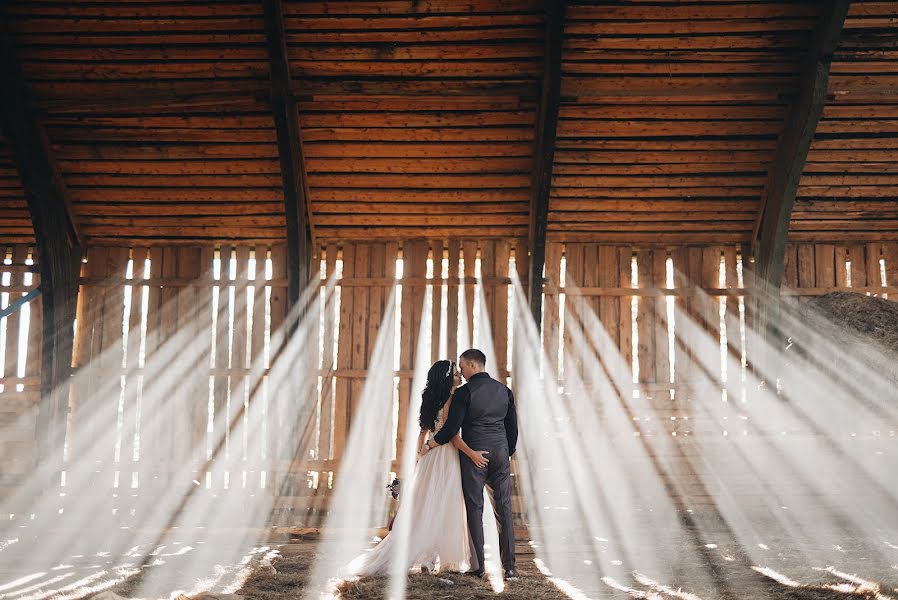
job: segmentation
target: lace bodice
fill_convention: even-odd
[[[437,418],[435,424],[434,434],[440,430],[445,423],[447,416],[447,411],[445,407],[441,408],[437,415]]]

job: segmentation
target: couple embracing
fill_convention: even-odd
[[[354,560],[348,569],[355,576],[387,575],[393,561],[399,559],[401,539],[408,539],[407,568],[420,567],[427,570],[461,571],[480,578],[484,572],[484,540],[483,519],[485,485],[491,492],[498,528],[501,560],[505,579],[517,579],[514,550],[515,544],[511,502],[510,457],[515,452],[518,432],[514,395],[508,387],[490,377],[485,370],[486,358],[481,350],[471,349],[461,354],[458,365],[448,360],[437,361],[429,370],[420,411],[419,456],[410,498],[403,498],[398,511],[412,510],[411,518],[396,519],[394,529],[377,547]],[[398,532],[397,527],[410,527],[408,532]],[[468,382],[460,386],[462,377]]]

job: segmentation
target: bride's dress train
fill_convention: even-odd
[[[414,482],[402,482],[407,496],[400,495],[400,502],[392,532],[374,548],[353,560],[347,568],[350,578],[389,574],[393,561],[399,558],[403,541],[407,542],[406,569],[423,567],[436,571],[464,571],[477,568],[477,559],[472,553],[460,476],[459,452],[451,443],[439,446],[428,452],[418,461],[414,474]],[[498,546],[498,537],[491,503],[488,497],[484,509],[486,542],[494,551]],[[445,415],[441,414],[435,430],[440,429]],[[410,507],[412,511],[411,515],[401,514]]]

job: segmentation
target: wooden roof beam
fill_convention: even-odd
[[[779,143],[767,185],[767,194],[760,207],[753,234],[756,276],[759,284],[771,291],[779,289],[782,280],[784,255],[793,206],[809,149],[825,104],[828,79],[832,57],[838,45],[850,0],[828,0],[822,5],[820,18],[812,37],[810,47],[803,63],[798,95],[785,124],[784,131]]]
[[[73,219],[62,176],[54,160],[48,139],[27,91],[26,84],[8,30],[0,32],[2,47],[0,51],[0,82],[4,91],[0,96],[0,121],[17,166],[31,216],[39,259],[43,313],[41,357],[41,396],[38,415],[38,450],[40,456],[60,459],[65,426],[74,337],[72,325],[75,317],[82,250],[78,229]]]
[[[286,47],[285,24],[281,0],[264,0],[264,14],[267,45],[270,63],[272,109],[276,129],[285,203],[288,264],[288,297],[291,305],[298,302],[302,291],[310,282],[312,270],[312,250],[314,242],[314,234],[301,140],[301,131]]]
[[[536,133],[534,162],[531,186],[529,245],[530,250],[529,297],[530,309],[538,328],[541,327],[542,299],[549,203],[558,119],[561,99],[561,79],[564,21],[567,2],[562,0],[550,0],[547,4],[544,70]]]

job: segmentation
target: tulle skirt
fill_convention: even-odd
[[[413,483],[404,481],[393,529],[376,547],[353,560],[348,567],[349,575],[362,577],[388,574],[395,560],[403,560],[406,569],[425,567],[435,571],[465,571],[476,566],[477,559],[472,554],[461,481],[458,449],[450,444],[444,444],[428,452],[419,460],[415,470]],[[403,559],[400,554],[405,543],[408,549]]]

